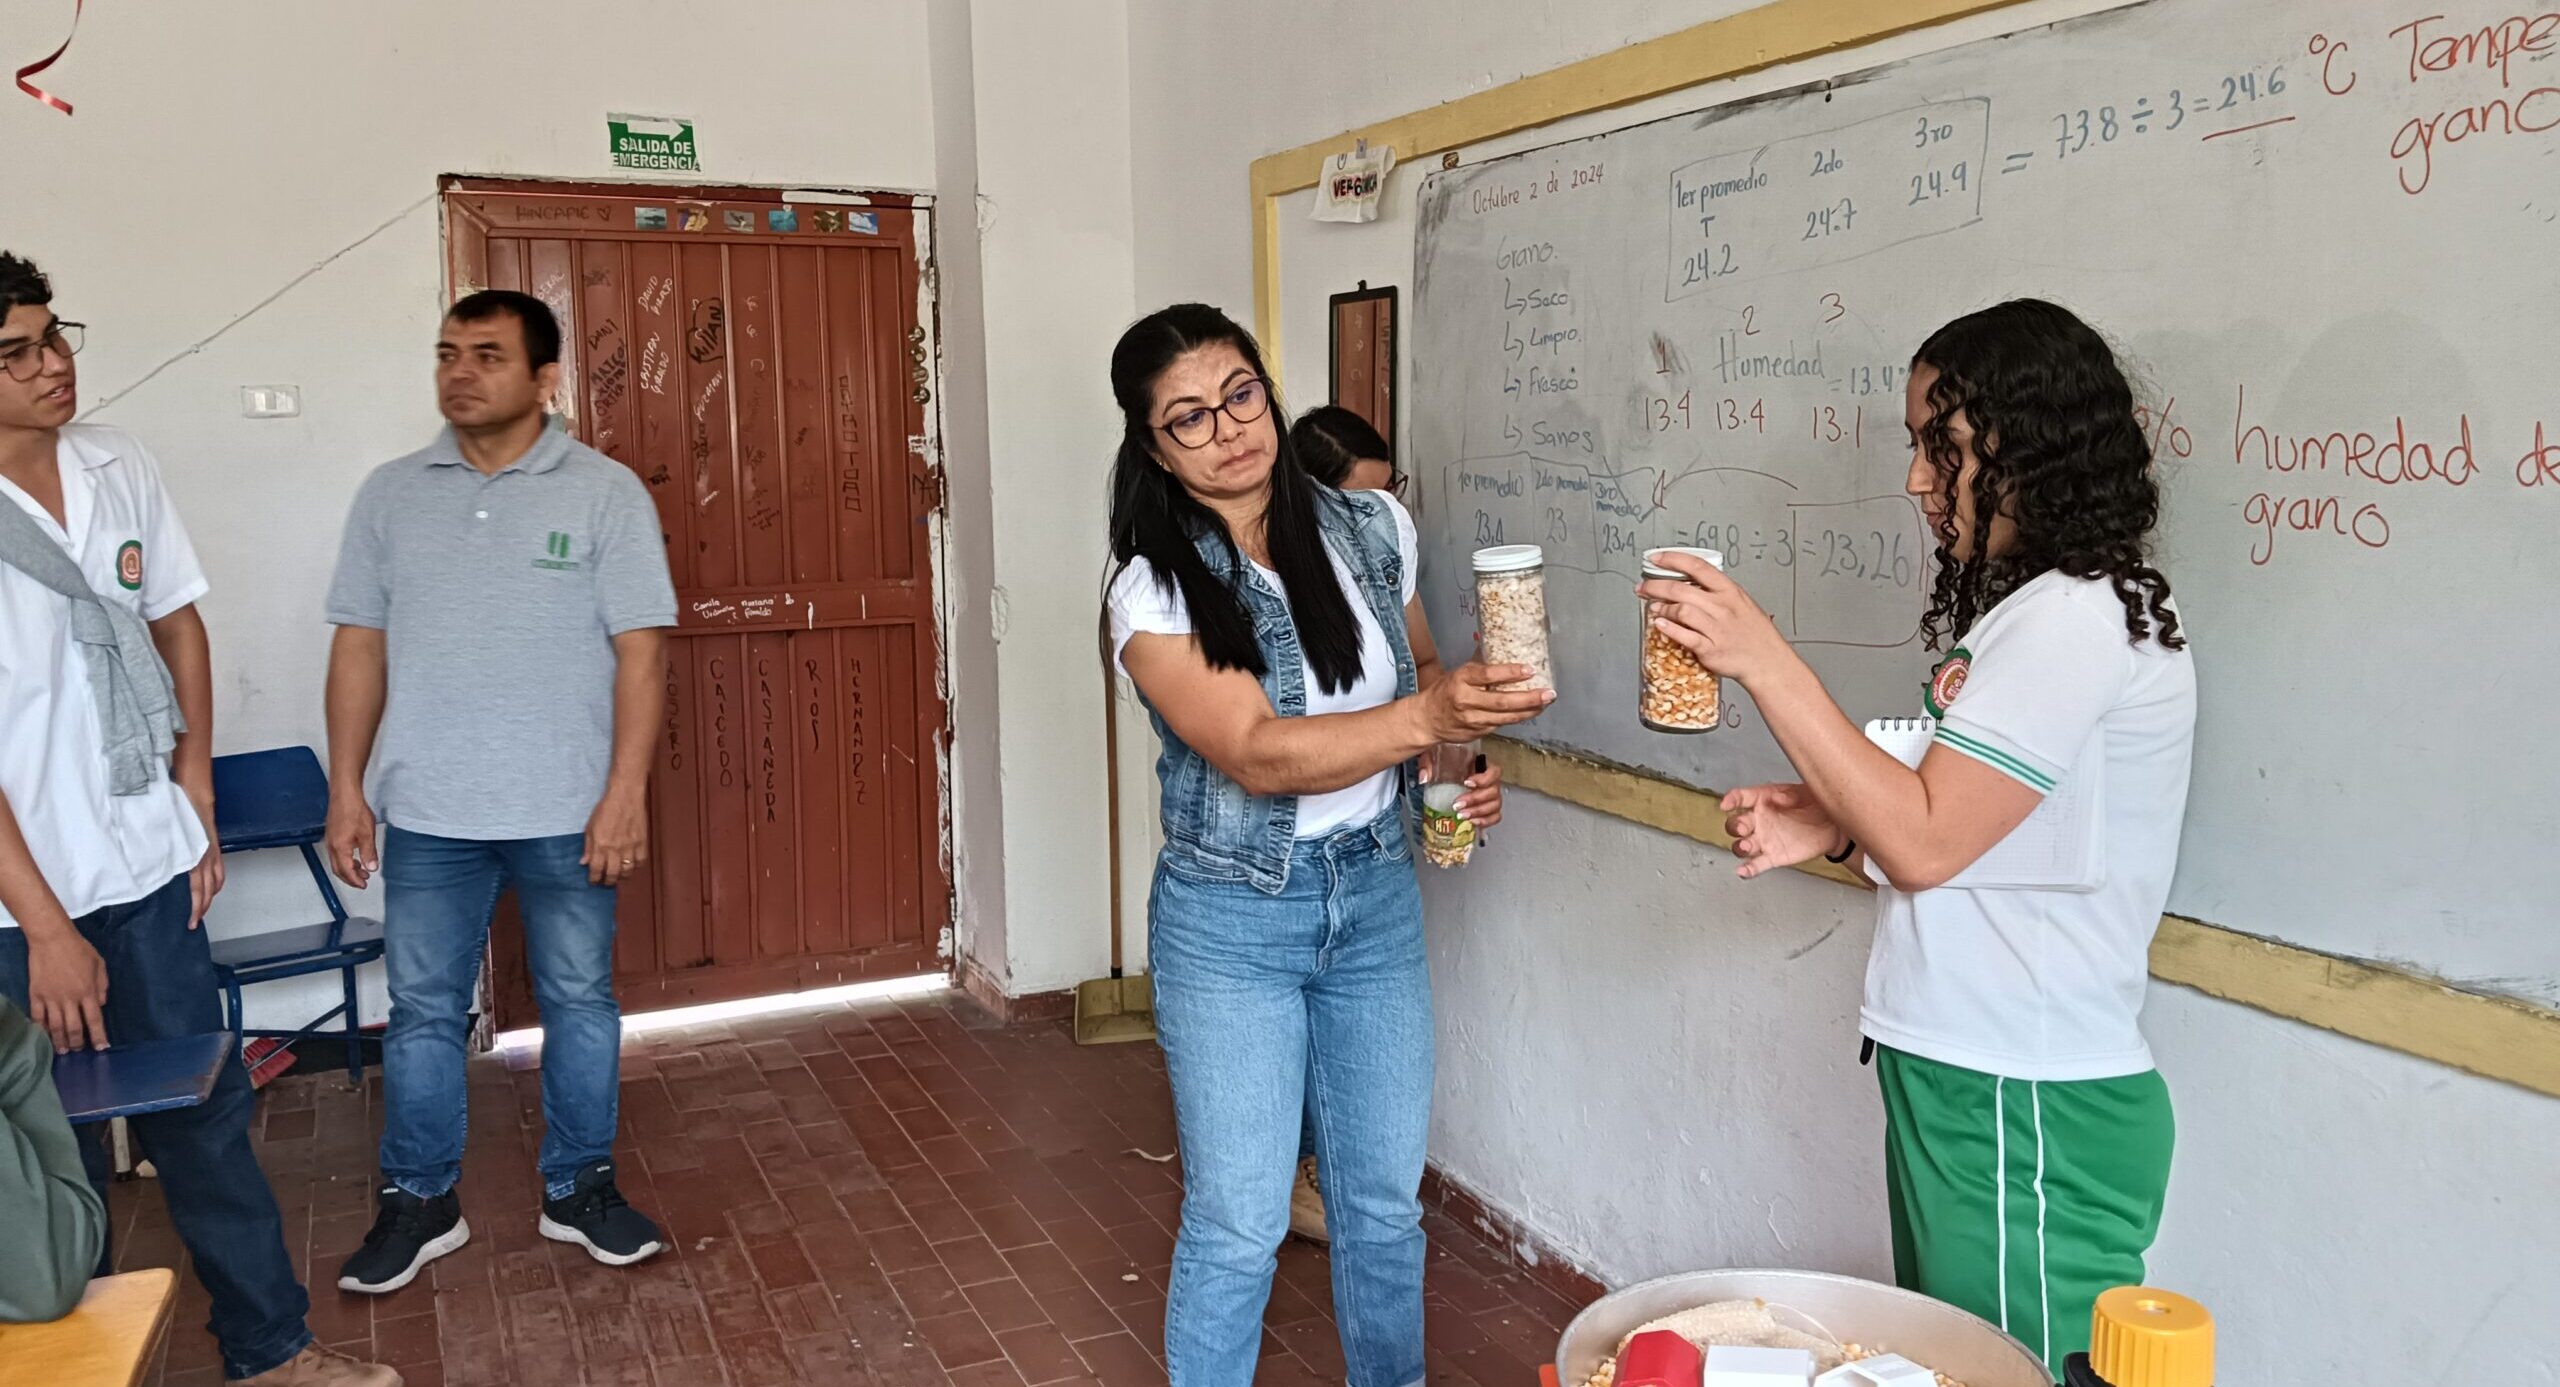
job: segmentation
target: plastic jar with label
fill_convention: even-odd
[[[1720,682],[1689,651],[1654,627],[1653,603],[1644,602],[1640,611],[1641,653],[1639,712],[1641,722],[1652,731],[1682,734],[1704,733],[1718,727],[1720,715]],[[1723,558],[1718,551],[1698,548],[1666,548],[1646,551],[1643,572],[1648,581],[1689,582],[1685,575],[1658,562],[1665,555],[1691,557],[1721,571]]]
[[[1421,758],[1422,834],[1425,860],[1434,867],[1449,868],[1467,865],[1481,836],[1475,823],[1459,812],[1458,804],[1466,792],[1466,779],[1483,772],[1485,761],[1480,742],[1438,744]]]
[[[1487,665],[1518,665],[1533,671],[1529,678],[1505,689],[1527,691],[1554,689],[1545,593],[1542,550],[1536,545],[1508,545],[1477,550],[1473,555],[1481,658]]]

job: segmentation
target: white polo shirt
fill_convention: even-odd
[[[2102,806],[2107,875],[2096,891],[1942,888],[1914,894],[1883,886],[1861,1017],[1863,1033],[1882,1044],[1947,1064],[2017,1080],[2060,1081],[2112,1078],[2149,1071],[2154,1065],[2138,1021],[2148,982],[2148,951],[2174,876],[2190,774],[2198,691],[2189,651],[2130,641],[2124,607],[2109,584],[2049,572],[2026,583],[1973,626],[1930,682],[1929,711],[1938,721],[1937,746],[1974,758],[2044,795],[2078,772],[2084,746],[2104,759]]]
[[[196,865],[208,846],[202,825],[181,787],[167,778],[139,795],[114,796],[86,659],[71,631],[71,601],[10,566],[0,565],[0,753],[0,784],[43,877],[72,917],[144,899]],[[66,520],[59,525],[28,492],[0,478],[0,492],[66,548],[95,592],[155,622],[193,603],[209,589],[199,561],[163,489],[155,459],[139,442],[118,428],[73,424],[61,429],[57,454]],[[0,906],[0,928],[17,928],[17,921]]]

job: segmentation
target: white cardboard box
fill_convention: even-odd
[[[1706,1354],[1703,1387],[1811,1387],[1817,1360],[1809,1350],[1710,1345]]]
[[[1935,1375],[1933,1371],[1896,1354],[1883,1354],[1858,1362],[1845,1364],[1816,1380],[1815,1387],[1934,1387]]]

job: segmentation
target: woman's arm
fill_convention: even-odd
[[[1346,788],[1415,757],[1438,741],[1470,741],[1534,716],[1554,700],[1552,691],[1503,692],[1495,686],[1528,678],[1528,669],[1472,664],[1437,678],[1429,690],[1357,713],[1280,717],[1253,674],[1210,667],[1195,637],[1141,633],[1131,636],[1123,650],[1122,665],[1178,738],[1255,796],[1323,794]]]
[[[1436,648],[1421,601],[1418,596],[1407,600],[1405,616],[1410,652],[1416,669],[1417,691],[1428,692],[1447,674]]]

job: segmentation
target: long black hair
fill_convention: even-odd
[[[1251,620],[1236,592],[1248,579],[1245,559],[1220,515],[1197,500],[1157,458],[1154,391],[1158,378],[1177,358],[1210,345],[1230,344],[1268,385],[1268,372],[1252,334],[1215,307],[1188,302],[1167,307],[1134,323],[1120,338],[1111,358],[1111,384],[1125,421],[1111,482],[1110,536],[1114,582],[1134,559],[1145,558],[1166,595],[1180,594],[1210,667],[1243,670],[1259,678],[1268,672]],[[1354,686],[1362,673],[1360,632],[1323,541],[1317,511],[1329,498],[1302,467],[1275,391],[1269,413],[1276,448],[1263,524],[1272,567],[1283,585],[1300,646],[1323,691],[1334,694]],[[1225,557],[1216,569],[1202,557],[1194,538],[1214,534]]]
[[[2153,637],[2170,650],[2185,646],[2166,577],[2148,562],[2148,540],[2159,519],[2160,497],[2149,446],[2135,416],[2132,388],[2104,338],[2074,314],[2049,302],[2021,298],[1966,315],[1940,328],[1921,345],[1912,362],[1939,372],[1927,393],[1931,414],[1920,441],[1950,502],[1937,523],[1938,571],[1922,628],[1932,648],[1967,628],[2021,585],[2048,570],[2109,583],[2125,608],[2129,639],[2136,644]],[[1957,558],[1954,492],[1962,460],[1948,423],[1959,410],[1970,424],[1977,469],[1973,484],[1975,540],[1972,558]],[[2015,526],[2015,543],[1997,556],[1988,551],[1993,517],[2006,514]]]
[[[1309,411],[1297,421],[1290,435],[1305,468],[1319,483],[1340,489],[1358,462],[1370,459],[1388,464],[1391,476],[1398,474],[1390,445],[1367,420],[1346,407],[1328,404]]]

